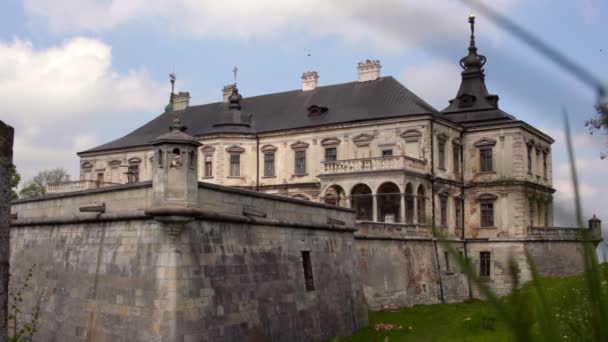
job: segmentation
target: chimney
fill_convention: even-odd
[[[179,110],[183,110],[187,108],[189,106],[190,96],[189,92],[179,92],[178,94],[174,95],[173,102],[173,110],[175,111]]]
[[[317,83],[319,76],[317,72],[315,71],[309,71],[303,73],[301,78],[302,80],[302,90],[305,91],[313,90],[317,87]]]
[[[378,79],[380,75],[381,64],[379,60],[369,60],[369,59],[364,62],[358,63],[358,82],[362,82],[371,81]]]
[[[223,88],[223,103],[227,103],[229,102],[229,98],[236,87],[236,85],[234,84],[228,84],[230,85],[225,85]]]

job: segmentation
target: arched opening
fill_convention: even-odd
[[[399,189],[397,185],[391,182],[387,182],[382,184],[378,189],[377,194],[377,200],[378,220],[381,222],[385,222],[392,223],[400,221],[400,198],[401,194]]]
[[[324,203],[336,206],[346,207],[346,197],[344,189],[338,185],[331,185],[326,191],[324,197]]]
[[[417,209],[418,223],[421,224],[425,224],[426,222],[426,205],[425,190],[423,185],[419,185],[417,192]]]
[[[405,190],[405,205],[406,213],[405,211],[406,219],[406,223],[411,224],[414,222],[414,200],[415,200],[411,183],[407,183]]]
[[[373,198],[371,189],[367,185],[363,184],[358,184],[353,187],[351,193],[352,203],[352,207],[356,212],[356,220],[365,220],[369,221],[373,220]]]

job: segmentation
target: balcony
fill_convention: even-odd
[[[360,238],[395,238],[399,239],[408,238],[429,238],[433,236],[432,231],[429,225],[419,224],[397,223],[378,222],[370,221],[357,221],[356,224],[357,231],[355,235]]]
[[[72,181],[64,182],[49,184],[46,187],[46,193],[51,194],[71,192],[103,188],[119,185],[122,185],[118,183],[106,182],[102,182],[91,180],[79,180],[77,181]]]
[[[581,240],[585,238],[588,238],[592,240],[602,240],[600,227],[586,228],[562,227],[537,227],[531,226],[527,228],[527,236],[546,240]],[[588,237],[587,237],[583,234],[588,234]]]
[[[407,169],[419,171],[426,171],[427,160],[422,160],[407,156],[387,156],[385,157],[365,158],[330,161],[323,161],[321,166],[322,174],[337,174],[357,172],[381,171],[388,170],[400,170]]]

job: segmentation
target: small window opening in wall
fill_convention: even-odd
[[[182,164],[182,159],[181,152],[179,148],[175,148],[174,150],[173,148],[172,155],[171,166],[174,167],[180,167]]]
[[[444,251],[444,256],[446,269],[446,273],[451,273],[451,267],[450,263],[449,254],[447,251]]]
[[[189,151],[189,167],[191,168],[195,168],[195,151]]]
[[[314,281],[312,267],[311,259],[310,255],[310,251],[301,251],[303,268],[304,272],[305,282],[306,291],[313,291],[315,290],[314,285]]]
[[[490,277],[491,269],[491,256],[490,252],[486,251],[482,251],[481,253],[480,251],[480,276],[485,277]]]
[[[382,157],[389,157],[393,156],[393,150],[391,149],[384,149],[386,150],[382,150]]]
[[[163,165],[163,152],[162,150],[158,150],[158,164],[161,168]]]

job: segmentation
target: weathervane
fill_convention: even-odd
[[[239,70],[236,66],[235,66],[233,70],[232,71],[234,75],[234,82],[236,85],[237,81],[237,74]]]

